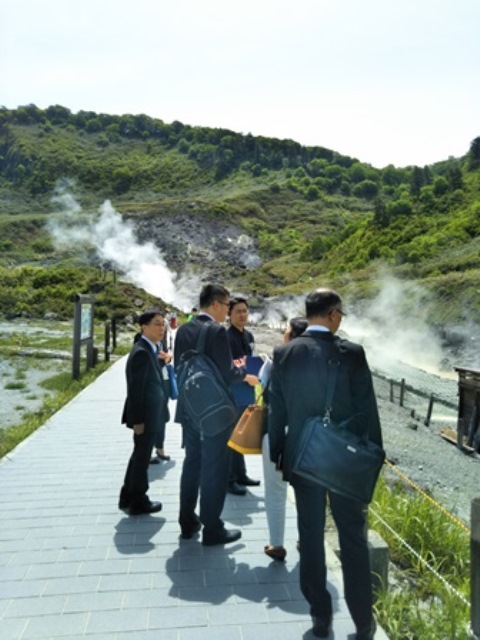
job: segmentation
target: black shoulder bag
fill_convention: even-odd
[[[330,418],[339,362],[329,360],[329,373],[327,381],[326,407],[324,415],[311,417],[305,421],[293,460],[292,471],[295,474],[351,499],[367,504],[371,502],[377,479],[385,459],[385,453],[383,449],[368,439],[368,427],[365,414],[356,414],[346,421],[336,424]]]

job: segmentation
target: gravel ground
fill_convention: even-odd
[[[466,455],[440,436],[440,430],[447,426],[456,428],[457,409],[435,403],[430,426],[426,427],[423,422],[427,412],[430,393],[456,407],[458,400],[457,393],[458,385],[451,372],[446,372],[446,377],[435,375],[398,362],[391,363],[386,371],[384,362],[379,369],[374,361],[369,361],[372,371],[384,377],[374,376],[374,382],[382,425],[384,444],[388,459],[394,463],[395,467],[421,488],[426,489],[441,505],[468,525],[470,524],[470,508],[472,499],[480,497],[480,458]],[[281,332],[261,327],[253,327],[258,352],[270,354],[274,345],[282,344]],[[404,378],[407,385],[421,392],[423,397],[407,391],[404,398],[404,407],[399,406],[399,386],[395,386],[394,402],[390,402],[390,383],[382,377],[399,381]],[[385,469],[386,478],[398,477],[393,470]],[[411,416],[413,409],[416,417]]]

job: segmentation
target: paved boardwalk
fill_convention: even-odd
[[[124,373],[125,359],[121,360],[0,462],[0,640],[54,639],[129,640],[289,640],[313,638],[307,606],[298,587],[298,554],[295,547],[297,537],[294,505],[289,501],[287,513],[287,563],[273,563],[262,552],[267,539],[262,487],[255,488],[245,497],[228,496],[224,512],[226,523],[242,529],[243,539],[225,547],[203,547],[198,540],[181,541],[177,524],[179,476],[183,457],[180,445],[180,426],[168,424],[166,447],[173,460],[151,467],[150,498],[163,502],[163,512],[150,516],[129,517],[117,510],[118,493],[131,447],[131,433],[118,423],[125,391]],[[345,605],[338,562],[330,549],[328,553],[330,589],[334,597],[334,624],[330,639],[342,640],[354,638],[354,628]],[[261,456],[248,456],[249,475],[261,478]],[[387,638],[380,630],[375,638]]]

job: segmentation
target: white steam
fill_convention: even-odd
[[[434,319],[430,295],[425,289],[413,282],[399,280],[389,274],[382,273],[380,277],[378,295],[373,299],[354,304],[344,297],[343,305],[347,315],[342,321],[339,334],[365,346],[368,360],[373,368],[384,372],[400,370],[395,364],[404,363],[431,373],[444,376],[448,374],[444,364],[451,356],[442,348],[441,339],[429,325]],[[250,315],[252,322],[264,323],[273,328],[284,328],[290,318],[305,315],[305,295],[270,299],[267,307],[259,312],[253,309]],[[454,378],[452,367],[448,367],[448,372]],[[337,292],[343,297],[341,289]]]
[[[382,277],[379,294],[373,299],[362,305],[362,310],[352,309],[342,323],[342,328],[352,340],[360,342],[365,346],[369,360],[375,368],[390,371],[394,362],[402,362],[429,372],[438,374],[443,368],[442,364],[446,356],[438,336],[429,325],[433,319],[432,313],[431,296],[424,288],[411,281],[401,281],[388,274]]]
[[[169,303],[181,307],[189,308],[198,294],[198,288],[192,296],[192,276],[175,284],[176,274],[169,270],[160,251],[153,242],[139,243],[132,225],[127,221],[114,209],[109,200],[105,201],[97,214],[86,214],[70,193],[60,189],[52,199],[61,209],[61,213],[51,219],[48,225],[55,246],[59,249],[79,250],[90,247],[94,248],[99,259],[110,264],[122,274],[127,280]],[[181,285],[188,284],[187,292]]]
[[[202,286],[201,278],[187,268],[180,276],[170,271],[160,251],[153,242],[139,243],[132,224],[121,217],[107,199],[96,214],[86,213],[68,191],[59,189],[52,199],[61,211],[49,221],[49,230],[57,248],[79,251],[92,247],[100,260],[114,267],[124,278],[170,304],[187,311],[198,304],[198,294]],[[382,274],[378,294],[373,300],[352,304],[345,297],[344,305],[347,315],[342,321],[340,333],[365,346],[369,361],[375,369],[390,371],[396,361],[431,372],[444,374],[444,360],[450,356],[442,349],[440,337],[429,327],[434,320],[430,295],[420,286],[412,282],[401,281],[388,274]],[[250,322],[266,324],[273,328],[284,328],[289,318],[305,315],[305,295],[270,298],[260,309],[250,308]],[[237,250],[244,250],[246,258],[251,247],[251,240],[246,236],[240,236],[235,244]]]
[[[251,322],[258,324],[265,324],[273,329],[280,329],[285,330],[289,319],[299,316],[305,316],[305,295],[296,295],[298,296],[278,297],[270,298],[266,307],[260,310],[251,309],[249,315]]]

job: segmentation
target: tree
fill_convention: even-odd
[[[447,179],[442,176],[439,176],[435,178],[433,186],[433,191],[435,196],[438,197],[446,193],[449,189],[449,184]]]
[[[365,167],[362,163],[358,162],[354,162],[351,166],[348,171],[349,175],[351,181],[355,183],[359,183],[363,181],[367,178]]]
[[[390,203],[387,208],[387,212],[390,218],[394,216],[401,215],[410,215],[412,212],[412,208],[411,204],[408,200],[404,199],[400,199]]]
[[[370,180],[363,180],[354,187],[353,192],[354,196],[368,199],[372,199],[378,196],[378,185],[374,181]]]
[[[313,201],[318,199],[320,197],[320,193],[317,187],[313,185],[309,186],[307,191],[306,193],[306,197],[309,201]]]
[[[391,220],[385,202],[381,198],[377,198],[374,203],[374,222],[378,227],[384,228],[389,225]]]
[[[70,110],[60,105],[54,105],[48,107],[45,112],[48,119],[52,124],[63,124],[69,121],[72,115]]]
[[[402,181],[402,176],[399,170],[395,168],[392,164],[390,164],[382,170],[381,174],[382,176],[382,181],[384,185],[389,186],[395,186],[399,185]]]
[[[463,189],[464,184],[463,183],[463,175],[461,169],[457,166],[453,166],[448,169],[447,174],[447,178],[449,183],[449,187],[451,191],[459,190]]]
[[[420,194],[421,187],[425,185],[425,179],[423,170],[419,166],[414,166],[411,177],[410,188],[410,193],[412,197],[418,197]]]
[[[113,185],[115,192],[118,194],[126,193],[130,188],[133,181],[133,177],[132,173],[129,168],[125,167],[121,167],[114,170],[112,177]]]
[[[476,137],[472,142],[470,146],[470,149],[468,153],[468,166],[470,170],[474,170],[480,168],[480,137]]]

